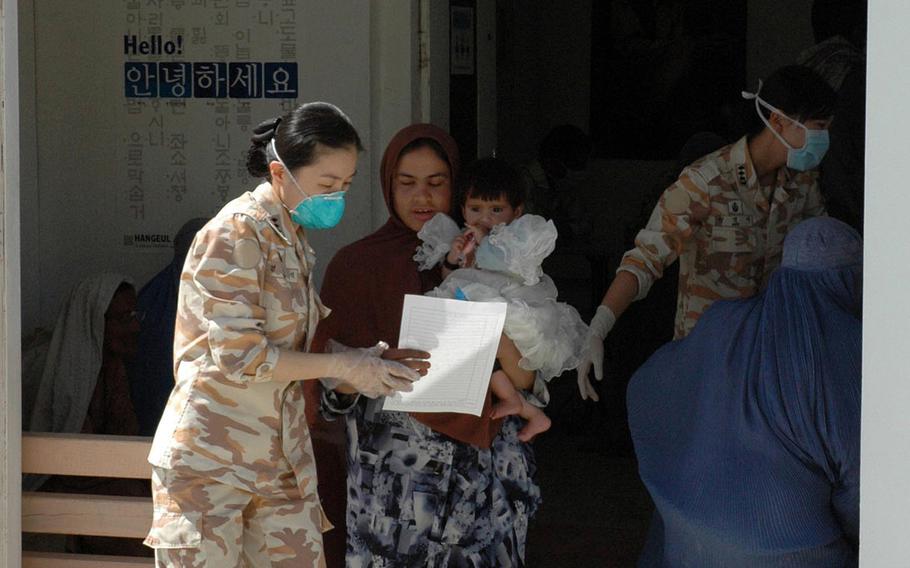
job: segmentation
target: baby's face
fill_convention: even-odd
[[[469,196],[463,207],[463,215],[467,225],[479,227],[488,233],[493,227],[503,223],[507,224],[511,222],[522,214],[522,207],[513,208],[503,195],[491,201]]]

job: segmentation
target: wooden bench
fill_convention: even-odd
[[[38,474],[140,479],[150,479],[151,468],[146,459],[152,439],[141,437],[107,436],[75,434],[24,433],[22,447],[22,473]],[[22,531],[32,533],[138,538],[144,538],[151,526],[152,506],[149,498],[57,493],[24,492],[22,496]],[[36,552],[24,551],[22,567],[27,568],[130,568],[154,566],[153,558],[143,558]]]

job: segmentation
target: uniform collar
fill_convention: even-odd
[[[270,224],[277,234],[287,245],[292,246],[296,236],[296,241],[303,244],[308,253],[313,252],[307,243],[302,227],[292,221],[288,212],[277,195],[270,182],[266,181],[259,185],[251,194],[252,198],[261,210],[263,214],[262,219]]]
[[[741,193],[745,193],[758,186],[758,182],[754,166],[748,148],[748,138],[744,136],[730,147],[730,161],[734,166],[735,172],[734,172],[738,189]]]
[[[783,202],[790,198],[790,191],[799,185],[797,173],[786,167],[779,168],[774,185],[769,192],[763,191],[759,183],[755,169],[748,147],[748,137],[744,136],[731,146],[731,161],[735,169],[734,173],[738,191],[742,195],[750,196],[758,208],[763,211],[768,211],[770,207],[770,199],[779,202]]]

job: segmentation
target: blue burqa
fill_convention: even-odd
[[[131,395],[139,422],[141,436],[153,436],[175,383],[173,372],[173,346],[180,278],[184,262],[195,235],[205,224],[208,219],[194,218],[183,225],[174,239],[174,256],[170,264],[163,269],[142,288],[138,295],[137,310],[143,316],[137,354],[129,368]]]
[[[765,291],[752,299],[719,302],[708,310],[689,337],[661,348],[633,377],[628,392],[629,420],[642,478],[657,507],[648,539],[640,566],[745,567],[822,567],[855,566],[858,535],[861,360],[861,325],[860,314],[862,241],[851,227],[830,218],[804,221],[786,237],[782,267],[773,274]]]

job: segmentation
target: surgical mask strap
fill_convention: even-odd
[[[785,140],[772,126],[768,120],[761,111],[760,105],[772,112],[775,112],[808,131],[807,127],[797,120],[792,118],[760,97],[760,93],[763,83],[760,79],[758,90],[754,93],[750,93],[746,91],[741,92],[742,97],[747,100],[754,100],[756,111],[762,121],[769,129],[776,138],[789,149],[795,150],[797,149]]]
[[[298,191],[304,195],[304,199],[308,199],[312,197],[300,187],[294,176],[284,162],[278,153],[274,138],[271,139],[270,145],[273,152],[276,158],[285,170],[292,181],[293,185],[298,189]],[[284,207],[290,211],[290,208],[286,205]]]
[[[276,158],[288,174],[294,185],[304,196],[304,200],[311,199],[317,197],[309,194],[301,188],[296,179],[279,155],[273,138],[270,142],[271,148]],[[325,194],[320,194],[322,199],[332,200],[343,199],[346,193],[345,189],[331,193]],[[291,209],[285,205],[285,207],[289,212]]]

